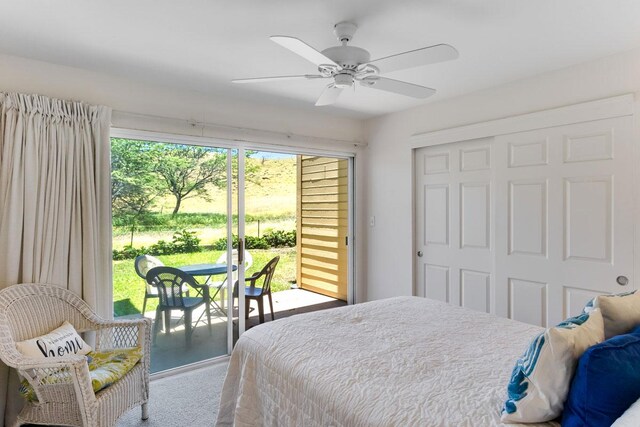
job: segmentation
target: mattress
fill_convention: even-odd
[[[398,297],[289,317],[252,328],[240,338],[232,354],[221,397],[217,426],[474,426],[500,426],[500,413],[513,366],[530,341],[542,328],[418,297]],[[536,426],[559,426],[551,421]]]

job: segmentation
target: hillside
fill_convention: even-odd
[[[246,159],[247,169],[253,171],[246,181],[245,194],[246,234],[254,236],[261,235],[266,229],[293,230],[296,226],[295,218],[296,210],[296,157],[270,159],[256,156]],[[226,188],[211,186],[208,190],[208,198],[195,197],[184,200],[179,213],[226,213]],[[134,234],[133,246],[150,245],[161,239],[170,241],[174,230],[147,230],[139,230]],[[186,227],[197,232],[203,244],[211,244],[218,239],[226,236],[226,229],[222,226],[211,228]],[[120,230],[113,235],[113,247],[119,249],[130,243],[130,233],[126,230]],[[174,198],[164,197],[152,210],[159,213],[170,214],[173,208]],[[237,212],[237,200],[234,195],[234,213]]]
[[[246,160],[247,168],[255,167],[255,171],[247,180],[245,188],[245,212],[249,215],[262,215],[267,214],[276,216],[289,215],[294,216],[296,208],[296,156],[290,158],[276,159],[249,158]],[[185,213],[226,213],[226,188],[222,189],[212,186],[208,188],[209,201],[199,197],[195,197],[184,200],[180,212]],[[173,199],[169,197],[164,199],[157,205],[156,210],[166,213],[171,211],[173,207]]]

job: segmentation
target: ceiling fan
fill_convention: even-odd
[[[369,52],[361,48],[347,45],[352,39],[357,29],[356,24],[349,22],[339,22],[333,29],[341,45],[318,51],[298,38],[286,36],[271,36],[270,39],[316,65],[319,74],[292,75],[231,80],[235,83],[255,83],[301,79],[332,79],[331,83],[325,88],[315,105],[320,106],[334,104],[344,89],[353,87],[356,82],[363,86],[416,98],[426,98],[436,93],[435,89],[383,77],[379,74],[455,59],[459,56],[455,47],[445,44],[439,44],[385,57],[371,61]]]

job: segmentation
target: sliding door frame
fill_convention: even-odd
[[[355,217],[356,205],[356,153],[351,150],[339,151],[328,149],[319,149],[283,144],[271,144],[252,141],[234,140],[203,136],[184,135],[160,132],[111,127],[110,138],[121,138],[154,141],[178,144],[196,145],[206,147],[227,149],[227,178],[232,180],[233,174],[230,160],[233,150],[238,150],[238,237],[244,242],[245,237],[244,216],[245,212],[244,199],[244,154],[246,150],[253,150],[296,155],[313,155],[348,160],[348,270],[348,304],[356,304],[356,285],[357,281],[356,262],[356,238],[355,231],[358,224]],[[240,336],[245,331],[244,304],[244,287],[239,285],[239,314],[238,327]],[[233,323],[229,321],[227,327],[227,341],[228,355],[230,355],[233,347]],[[232,184],[227,186],[227,211],[232,213],[233,195]],[[227,224],[227,238],[228,246],[232,245],[232,215],[228,215]],[[241,284],[244,280],[244,269],[238,269],[238,279]],[[231,266],[231,253],[228,247],[227,254],[227,265]],[[113,283],[108,291],[109,298],[113,300]],[[232,292],[227,292],[227,297],[232,304]]]

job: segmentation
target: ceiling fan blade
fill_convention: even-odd
[[[426,98],[436,93],[435,89],[430,88],[401,81],[380,77],[367,77],[359,82],[363,86],[399,94],[416,98]]]
[[[455,48],[446,44],[440,44],[406,52],[382,58],[369,62],[379,68],[381,73],[385,73],[435,63],[442,62],[458,58],[459,54]]]
[[[294,37],[282,36],[271,36],[270,39],[316,65],[316,66],[325,65],[332,65],[338,67],[338,65],[332,60],[301,40]]]
[[[328,85],[324,90],[318,99],[315,105],[318,106],[323,106],[332,104],[336,102],[339,96],[343,89],[337,87],[333,85]]]
[[[239,79],[235,79],[231,81],[234,83],[242,83],[240,84],[249,83],[257,83],[275,81],[293,80],[304,79],[309,79],[326,78],[321,75],[292,75],[290,76],[283,76],[263,77],[253,78]]]

